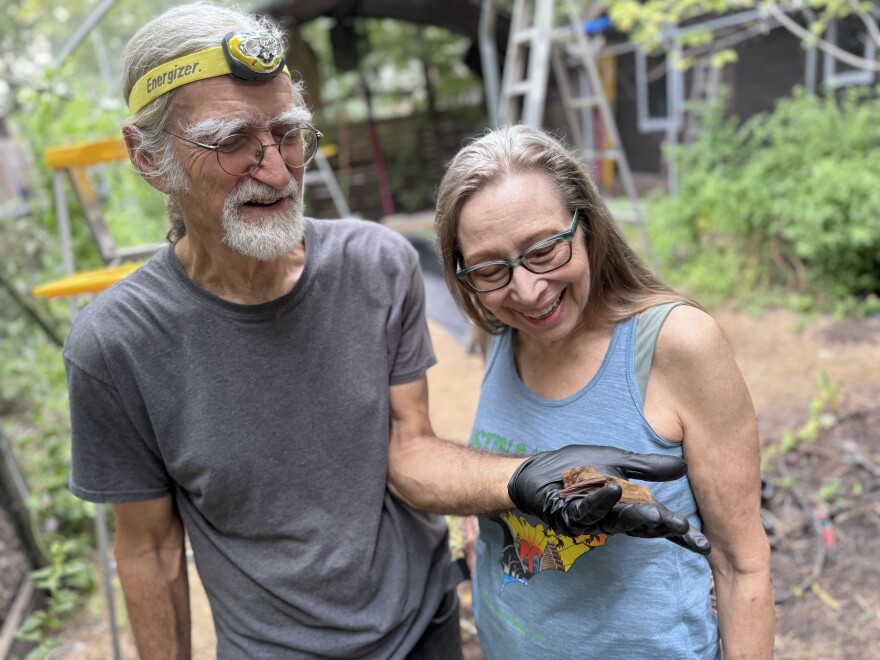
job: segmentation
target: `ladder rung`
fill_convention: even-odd
[[[621,156],[621,152],[616,149],[599,150],[587,149],[583,149],[582,154],[585,158],[593,160],[604,159],[619,160]]]
[[[580,109],[592,107],[598,107],[601,103],[601,99],[598,97],[583,97],[577,98],[569,99],[567,103],[568,106],[575,109]]]
[[[535,27],[530,27],[524,29],[517,32],[513,35],[513,43],[518,45],[531,42],[536,35],[537,31]]]
[[[529,80],[524,80],[517,83],[512,84],[506,88],[504,94],[507,96],[524,96],[530,92],[533,87]]]
[[[593,46],[588,45],[586,49],[582,47],[577,43],[570,43],[564,45],[565,54],[570,58],[577,60],[582,60],[587,57],[595,59],[598,55],[600,49]]]

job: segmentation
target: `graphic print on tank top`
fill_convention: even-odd
[[[504,573],[504,584],[515,581],[525,583],[540,572],[551,570],[568,572],[578,558],[593,549],[606,544],[606,534],[584,534],[575,538],[557,533],[536,519],[518,510],[505,512],[487,520],[500,526],[503,536],[503,547],[499,560]],[[468,446],[474,449],[503,455],[522,456],[537,453],[537,449],[529,452],[528,444],[521,442],[514,443],[502,435],[477,428],[472,433]]]
[[[490,520],[501,526],[504,539],[503,549],[499,559],[504,573],[504,583],[515,581],[526,582],[539,573],[548,570],[568,572],[576,560],[586,553],[605,544],[606,534],[585,534],[574,538],[557,533],[540,523],[532,524],[521,511],[508,511]]]

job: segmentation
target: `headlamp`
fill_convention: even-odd
[[[209,78],[225,75],[231,75],[239,80],[254,81],[270,79],[281,73],[291,76],[284,62],[284,50],[280,39],[268,34],[258,33],[232,33],[225,35],[221,45],[183,56],[157,66],[148,72],[135,83],[129,97],[129,107],[132,115],[157,98],[183,85]]]

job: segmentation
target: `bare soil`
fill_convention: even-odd
[[[728,308],[712,310],[729,336],[758,412],[762,445],[777,443],[786,429],[798,430],[807,422],[809,405],[820,393],[819,374],[824,372],[839,389],[836,425],[819,433],[815,442],[801,442],[779,462],[769,461],[765,472],[775,486],[766,504],[766,518],[772,525],[774,587],[779,598],[776,649],[776,658],[862,659],[880,656],[880,497],[880,319],[832,321],[822,318],[808,322],[791,313],[776,311],[759,318]],[[439,364],[429,372],[432,420],[439,435],[464,440],[469,436],[482,369],[481,358],[466,352],[437,325],[431,327]],[[53,657],[75,659],[110,658],[110,643],[99,598],[93,596],[92,603],[62,632],[62,646]],[[213,658],[214,635],[204,595],[192,570],[195,658]],[[832,533],[820,540],[811,523],[817,509],[829,514]],[[482,657],[467,620],[463,632],[468,660]],[[130,635],[123,625],[123,658],[135,658]],[[462,588],[466,616],[470,612],[467,583]],[[825,560],[816,562],[821,551]]]
[[[773,578],[777,601],[776,658],[880,659],[880,479],[880,319],[847,319],[836,323],[824,317],[808,323],[796,315],[778,311],[757,318],[725,308],[714,313],[728,334],[757,409],[762,446],[778,443],[787,430],[798,431],[809,421],[809,405],[820,394],[819,374],[824,373],[838,394],[835,425],[819,432],[815,441],[804,441],[778,459],[767,460],[763,471],[775,487],[765,503],[765,516],[772,525],[771,537]],[[825,516],[824,533],[812,521]]]

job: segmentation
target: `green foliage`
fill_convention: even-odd
[[[659,46],[667,38],[670,26],[677,26],[690,22],[689,27],[697,29],[684,40],[686,46],[706,43],[712,33],[700,29],[695,20],[758,7],[770,8],[778,4],[772,0],[666,0],[608,0],[608,12],[617,29],[628,34],[631,40],[651,50]],[[809,31],[817,37],[821,37],[832,20],[850,15],[856,10],[867,16],[866,8],[847,0],[811,0],[808,4],[815,19],[809,26]]]
[[[50,561],[49,565],[32,573],[37,587],[46,591],[45,609],[35,611],[18,632],[22,638],[38,643],[33,657],[44,657],[53,647],[50,634],[61,625],[62,618],[71,611],[77,594],[92,589],[95,579],[94,568],[83,559],[93,551],[92,525],[93,507],[74,497],[68,489],[70,454],[70,431],[65,376],[59,349],[42,336],[19,328],[15,338],[3,338],[0,342],[0,359],[4,364],[4,374],[0,391],[0,409],[12,409],[16,412],[0,418],[5,436],[11,439],[12,446],[28,486],[29,497],[28,506],[38,539],[51,550],[43,552]]]
[[[843,484],[842,479],[838,476],[831,476],[823,478],[816,496],[819,501],[825,504],[827,509],[828,505],[838,506],[844,503],[844,499],[842,495]]]
[[[439,110],[473,104],[482,92],[482,83],[463,63],[469,44],[467,39],[435,26],[420,26],[410,23],[385,19],[356,19],[356,28],[360,38],[359,71],[340,71],[335,67],[330,39],[331,19],[319,19],[302,26],[302,36],[317,53],[321,82],[321,98],[324,106],[318,120],[329,127],[344,121],[359,121],[366,118],[367,110],[363,87],[364,79],[371,93],[373,116],[378,118],[402,115],[425,109],[429,101],[429,87]]]
[[[807,413],[807,419],[801,427],[795,430],[784,428],[777,442],[769,444],[762,452],[762,463],[766,463],[781,455],[794,451],[802,443],[815,443],[819,438],[821,433],[834,427],[838,421],[838,402],[844,383],[832,383],[825,372],[820,372],[818,379],[819,383],[819,391],[810,403]]]
[[[24,86],[35,85],[44,89],[43,70],[57,62],[64,48],[69,49],[72,37],[102,3],[91,0],[67,0],[50,4],[42,0],[4,0],[0,5],[0,76],[23,81]],[[100,21],[76,46],[72,52],[65,51],[64,63],[70,66],[71,75],[55,80],[51,87],[61,93],[73,92],[94,99],[113,99],[118,108],[122,109],[122,101],[118,83],[120,79],[122,49],[137,29],[169,7],[180,4],[179,0],[153,0],[149,2],[113,2]],[[250,3],[215,0],[216,4],[237,5],[246,9]]]
[[[55,251],[58,242],[55,211],[50,194],[52,187],[52,174],[45,164],[43,155],[46,148],[111,138],[120,137],[119,125],[122,115],[114,105],[104,109],[85,96],[60,97],[52,92],[27,89],[21,89],[16,97],[20,111],[11,118],[11,127],[20,141],[29,148],[35,165],[36,189],[44,196],[30,223],[40,226],[46,243]],[[107,224],[120,246],[161,241],[167,228],[163,197],[139,178],[128,162],[118,162],[90,168],[89,173],[100,200]],[[72,193],[66,186],[68,210],[74,242],[75,262],[80,270],[103,265],[81,211]],[[56,277],[62,274],[61,261],[57,256],[49,261],[50,271],[41,273],[45,277]],[[64,76],[63,71],[50,75],[50,80]],[[11,245],[16,240],[16,236],[8,236]]]
[[[394,120],[400,132],[411,138],[383,141],[383,145],[394,144],[393,148],[385,149],[385,161],[397,211],[404,213],[420,212],[432,206],[437,182],[442,178],[446,161],[455,154],[448,139],[449,134],[464,135],[474,131],[474,127],[481,126],[485,116],[481,108],[463,108],[453,112],[443,113],[438,121],[427,112],[416,113],[405,119]],[[442,123],[443,129],[437,129]]]
[[[0,243],[5,249],[0,267],[4,277],[26,301],[31,288],[64,274],[56,222],[51,175],[42,157],[46,148],[120,136],[119,123],[126,114],[117,88],[119,57],[107,57],[107,51],[118,53],[130,34],[149,18],[174,2],[165,0],[150,4],[130,4],[124,11],[109,11],[102,24],[59,69],[43,68],[94,7],[94,2],[75,0],[51,7],[34,0],[12,0],[0,21],[0,72],[25,81],[0,100],[0,112],[12,108],[0,121],[30,155],[33,171],[21,172],[33,191],[31,217],[3,219],[0,223]],[[38,645],[28,658],[47,658],[56,644],[52,638],[81,595],[92,590],[96,577],[92,564],[94,507],[74,497],[68,489],[70,457],[70,428],[65,374],[60,351],[0,288],[0,425],[22,470],[29,494],[28,506],[35,536],[50,564],[32,573],[37,587],[45,592],[45,605],[23,624],[18,635]],[[167,227],[162,197],[139,179],[128,163],[112,163],[89,171],[107,223],[120,247],[162,240]],[[102,266],[98,252],[71,191],[66,188],[77,269]],[[66,335],[70,310],[66,301],[28,300],[61,337]]]
[[[102,210],[108,227],[113,235],[118,248],[162,242],[169,228],[169,223],[165,206],[167,197],[151,187],[137,174],[132,166],[127,162],[108,164],[96,174],[96,187],[99,195],[102,199]]]
[[[60,349],[3,296],[0,308],[0,423],[22,470],[29,493],[28,506],[36,535],[51,563],[33,574],[38,588],[46,591],[45,606],[26,621],[19,634],[38,645],[30,657],[45,657],[53,648],[52,636],[80,593],[91,590],[95,579],[89,558],[93,550],[93,507],[74,497],[68,489],[70,457],[70,426],[65,374]],[[52,175],[43,162],[45,148],[119,135],[118,123],[121,115],[113,106],[105,109],[82,95],[60,96],[48,90],[70,72],[56,72],[46,78],[43,90],[19,89],[17,97],[19,112],[6,120],[13,133],[30,152],[35,168],[30,177],[35,195],[32,216],[0,222],[0,243],[14,248],[4,252],[3,273],[25,300],[32,287],[63,274],[52,192]],[[121,245],[161,240],[165,224],[158,196],[136,178],[128,163],[116,163],[94,172],[93,182],[102,201],[108,223]],[[103,265],[80,211],[68,189],[69,210],[73,234],[76,266],[81,269]],[[68,301],[30,301],[63,338],[69,322]],[[162,224],[144,222],[142,209],[148,209]]]
[[[679,190],[676,198],[654,198],[650,203],[650,216],[658,253],[671,279],[689,285],[702,295],[757,300],[790,301],[793,306],[843,312],[880,310],[880,127],[880,100],[862,91],[848,91],[838,100],[807,96],[798,90],[792,98],[781,100],[773,113],[757,115],[744,123],[723,117],[723,98],[699,111],[704,134],[691,145],[669,153],[679,169]]]
[[[27,660],[48,657],[52,650],[61,644],[46,634],[60,629],[65,617],[71,614],[78,603],[79,593],[90,588],[93,583],[92,566],[78,558],[82,553],[82,549],[76,541],[69,540],[52,543],[50,561],[47,566],[31,572],[31,576],[37,588],[47,593],[48,601],[46,608],[33,612],[20,627],[16,634],[17,638],[36,643],[37,647],[27,655]]]
[[[37,646],[27,658],[44,658],[55,646],[51,634],[58,629],[79,595],[93,590],[96,571],[87,559],[93,552],[93,506],[73,497],[68,488],[70,453],[70,430],[66,383],[60,348],[19,317],[3,325],[0,335],[0,363],[3,367],[0,382],[0,426],[22,471],[29,494],[26,502],[36,540],[50,563],[32,574],[37,588],[45,591],[45,605],[26,620],[18,634],[24,639],[35,642]]]

